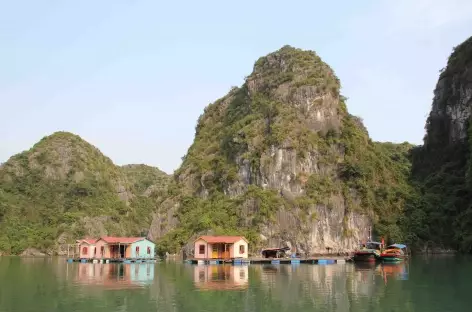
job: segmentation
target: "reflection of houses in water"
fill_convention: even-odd
[[[248,266],[242,265],[241,266],[235,265],[199,265],[193,266],[194,270],[194,281],[197,288],[211,290],[220,290],[243,289],[248,287]]]
[[[130,288],[143,286],[152,283],[154,279],[154,269],[155,265],[152,263],[134,263],[130,264],[114,263],[107,264],[97,263],[78,263],[76,281],[82,284],[101,286],[107,288]]]

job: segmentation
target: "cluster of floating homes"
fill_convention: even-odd
[[[140,259],[144,260],[149,259],[155,259],[155,244],[151,241],[144,237],[113,237],[108,236],[97,238],[86,238],[77,240],[71,253],[68,249],[68,259],[85,260],[103,259],[114,260],[121,260],[125,259],[134,260]],[[218,259],[223,260],[248,259],[248,242],[246,238],[242,236],[200,236],[194,242],[194,259],[199,260],[203,260]],[[267,257],[272,256],[272,252],[268,252]]]
[[[85,238],[76,241],[73,257],[72,259],[79,260],[83,262],[98,260],[132,262],[138,262],[144,260],[155,260],[155,244],[151,241],[144,237],[116,237],[107,236],[98,238]],[[205,235],[197,238],[194,242],[194,253],[193,257],[190,261],[194,263],[208,263],[212,264],[225,262],[242,263],[248,262],[248,240],[242,236],[215,236]],[[384,243],[369,242],[363,244],[359,250],[355,251],[352,257],[345,260],[352,260],[358,262],[367,262],[379,260],[383,261],[394,262],[401,261],[409,255],[404,244],[393,244],[384,249]],[[291,249],[287,247],[281,248],[269,248],[261,250],[261,257],[256,260],[252,259],[251,262],[259,262],[264,263],[265,259],[271,259],[271,263],[276,259],[275,261],[294,263],[294,261],[306,263],[318,263],[325,260],[313,259],[305,259],[301,260],[293,253],[288,257],[287,254]],[[343,260],[332,260],[335,262],[342,262]],[[277,260],[279,258],[290,258],[290,260],[285,259]]]
[[[73,257],[73,259],[88,260],[121,260],[148,260],[155,259],[155,244],[151,241],[144,237],[117,237],[105,236],[107,237],[93,238],[86,238],[77,240],[71,254],[70,250],[68,248],[68,258]]]

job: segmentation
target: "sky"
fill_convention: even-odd
[[[177,169],[193,140],[196,123],[205,106],[223,96],[234,86],[240,86],[251,72],[255,60],[287,44],[299,48],[313,50],[334,69],[342,84],[342,94],[347,97],[348,110],[363,119],[372,139],[379,141],[422,143],[425,121],[429,111],[440,69],[444,67],[453,48],[472,35],[472,0],[368,0],[346,1],[291,0],[225,1],[91,0],[71,1],[55,0],[0,0],[0,163],[17,153],[28,149],[43,137],[57,131],[73,132],[97,147],[117,164],[140,163],[156,166],[169,173]]]

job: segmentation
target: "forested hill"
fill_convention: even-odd
[[[140,165],[120,167],[115,165],[96,148],[75,135],[65,132],[58,132],[44,138],[28,150],[12,157],[0,167],[0,252],[6,254],[18,254],[30,246],[48,253],[62,252],[59,248],[61,243],[70,242],[85,235],[138,235],[147,234],[152,213],[166,190],[166,186],[170,177],[156,168]]]

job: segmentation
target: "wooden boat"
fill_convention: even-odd
[[[385,250],[381,253],[380,258],[382,261],[389,262],[396,262],[403,261],[406,257],[407,255],[406,250],[407,246],[403,244],[394,244],[389,246],[388,246],[386,250]]]
[[[374,262],[380,259],[381,251],[382,247],[382,243],[376,242],[367,242],[367,243],[363,245],[360,249],[354,252],[353,261],[356,262]]]

